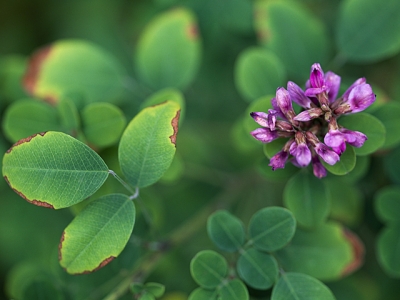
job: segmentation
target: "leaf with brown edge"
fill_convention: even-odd
[[[122,135],[119,146],[119,160],[121,169],[129,183],[135,187],[143,187],[148,186],[158,181],[170,166],[174,157],[176,150],[176,138],[178,131],[178,127],[180,112],[180,107],[176,102],[170,101],[153,106],[145,108],[134,117],[128,125]]]
[[[93,272],[105,266],[121,253],[129,239],[133,229],[135,221],[135,207],[132,201],[128,196],[121,194],[111,194],[102,197],[92,202],[80,212],[77,216],[67,227],[63,232],[59,246],[59,258],[61,266],[70,274],[85,274]]]
[[[345,237],[350,243],[352,247],[353,251],[353,260],[344,268],[342,272],[342,276],[346,276],[354,272],[359,269],[362,265],[364,261],[365,248],[364,245],[359,237],[354,233],[348,229],[344,228],[343,233]]]
[[[33,135],[17,142],[4,154],[2,171],[4,177],[11,188],[24,199],[33,204],[56,209],[67,207],[80,202],[90,196],[99,189],[108,176],[108,168],[100,156],[86,145],[70,136],[60,132],[50,131]]]

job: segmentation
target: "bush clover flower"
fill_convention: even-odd
[[[341,80],[340,76],[330,71],[324,73],[319,63],[314,63],[311,68],[310,77],[306,84],[306,90],[301,89],[295,82],[288,81],[287,88],[279,87],[276,92],[276,97],[270,100],[273,108],[265,112],[251,112],[251,116],[261,127],[251,132],[254,138],[264,143],[269,143],[278,138],[289,138],[282,149],[269,160],[272,170],[285,167],[286,162],[290,161],[298,167],[305,167],[312,163],[314,175],[319,178],[325,177],[327,172],[320,159],[333,166],[340,160],[340,156],[346,149],[346,144],[356,147],[361,147],[367,139],[366,135],[361,132],[350,130],[339,125],[337,121],[341,115],[357,113],[363,111],[373,103],[376,97],[365,78],[358,79],[349,87],[341,97],[337,98]],[[292,102],[298,104],[303,110],[297,115],[293,108]]]

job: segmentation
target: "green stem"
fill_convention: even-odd
[[[130,192],[132,196],[130,198],[134,196],[134,195],[138,195],[138,189],[137,187],[134,191],[132,188],[129,184],[128,184],[121,178],[112,170],[107,171],[115,178]]]

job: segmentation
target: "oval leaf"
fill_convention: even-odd
[[[82,94],[85,99],[86,103],[97,102],[110,102],[114,101],[121,96],[124,86],[124,81],[125,73],[116,59],[95,45],[86,41],[74,40],[63,40],[54,43],[44,48],[37,51],[31,58],[23,81],[25,89],[31,94],[39,98],[41,98],[53,103],[58,102],[61,96],[70,92]]]
[[[241,221],[227,211],[222,210],[214,213],[208,218],[207,225],[207,231],[209,236],[216,246],[222,250],[229,252],[233,252],[237,251],[241,248],[245,241],[245,232],[244,227]]]
[[[296,227],[296,221],[290,211],[284,208],[278,207],[267,207],[256,212],[252,217],[249,224],[249,235],[254,247],[262,251],[273,252],[285,246],[291,240],[294,235]]]
[[[329,214],[330,208],[330,194],[323,181],[308,173],[300,172],[289,180],[285,187],[283,196],[285,205],[287,207],[291,210],[298,223],[303,226],[309,228],[313,228],[318,226],[326,220]]]
[[[99,147],[105,147],[117,143],[126,125],[126,120],[122,111],[115,105],[108,103],[93,103],[86,106],[81,113],[84,134],[90,144]]]
[[[12,143],[28,136],[41,132],[52,130],[59,130],[60,127],[58,123],[57,113],[54,107],[46,103],[39,102],[35,99],[24,99],[14,103],[8,107],[5,113],[3,124],[4,132],[6,136]]]
[[[259,40],[264,45],[278,56],[291,77],[295,77],[305,80],[309,75],[310,66],[317,61],[323,66],[327,60],[329,52],[329,44],[324,24],[297,2],[291,1],[258,1],[255,7],[255,25]]]
[[[197,284],[206,289],[212,289],[217,287],[224,280],[227,275],[228,271],[228,266],[226,260],[221,255],[214,251],[208,250],[203,250],[196,254],[196,255],[191,261],[190,268],[191,274],[193,278]]]
[[[375,197],[375,204],[376,212],[382,221],[387,222],[393,222],[400,221],[400,214],[399,216],[400,208],[400,188],[396,186],[391,186],[383,188],[379,191]]]
[[[91,195],[101,187],[108,175],[108,168],[100,156],[85,144],[63,133],[51,131],[34,135],[19,141],[7,151],[3,159],[3,175],[12,189],[27,201],[37,205],[58,209],[70,206],[80,202]]]
[[[168,87],[185,88],[193,79],[198,69],[200,57],[200,43],[195,18],[189,10],[182,8],[177,8],[159,15],[148,24],[141,36],[138,43],[136,55],[136,62],[138,74],[142,81],[152,88],[157,89]]]
[[[356,157],[356,153],[353,147],[348,145],[347,146],[345,152],[340,156],[340,160],[333,165],[327,164],[325,161],[321,160],[325,168],[331,173],[335,175],[345,175],[349,173],[355,168],[357,159]]]
[[[354,148],[356,155],[365,155],[370,154],[374,152],[384,145],[385,140],[386,132],[385,128],[381,121],[375,117],[367,113],[358,113],[353,115],[343,116],[339,121],[339,125],[351,130],[355,131],[359,131],[363,133],[367,136],[368,140],[366,140],[363,146],[359,148]]]
[[[119,160],[122,171],[131,185],[138,187],[144,187],[152,184],[159,180],[169,167],[173,159],[176,149],[176,137],[178,130],[178,124],[180,112],[179,105],[172,101],[168,101],[159,105],[146,108],[139,113],[129,124],[122,135],[119,146]]]
[[[188,300],[217,300],[217,292],[214,290],[208,290],[201,288],[197,288],[190,294]]]
[[[240,54],[236,62],[235,69],[235,83],[237,88],[243,97],[249,101],[252,101],[258,98],[275,92],[277,86],[282,86],[284,82],[283,81],[285,77],[285,69],[284,67],[278,58],[274,53],[260,47],[260,48],[253,47],[246,50]]]
[[[58,103],[57,108],[60,121],[60,125],[62,129],[62,131],[66,133],[71,135],[76,136],[79,128],[80,128],[80,120],[79,113],[75,104],[71,99],[67,98],[62,98]]]
[[[361,62],[373,62],[393,55],[400,50],[400,19],[396,17],[400,14],[400,7],[397,0],[386,0],[384,5],[378,0],[348,0],[343,2],[340,10],[339,15],[336,39],[341,55],[352,61]]]
[[[304,273],[322,280],[332,280],[337,279],[349,273],[348,270],[354,271],[355,267],[359,267],[361,262],[359,260],[361,255],[355,251],[356,247],[351,239],[346,235],[346,231],[338,224],[332,222],[323,224],[311,231],[298,228],[290,244],[275,253],[275,257],[279,261],[282,268],[287,271],[299,272]]]
[[[222,300],[248,300],[249,298],[248,290],[242,281],[238,279],[232,279],[234,280],[228,281],[219,289],[219,299]]]
[[[335,300],[334,294],[330,291],[328,287],[318,280],[312,277],[305,274],[295,273],[290,272],[288,273],[283,273],[278,282],[274,287],[272,292],[272,296],[271,300]]]
[[[383,124],[386,130],[386,137],[385,142],[381,148],[390,148],[395,146],[400,143],[400,136],[397,131],[400,126],[400,121],[399,117],[400,113],[400,103],[394,102],[390,102],[384,104],[380,106],[374,111],[373,110],[373,115],[379,119]]]
[[[399,173],[400,165],[400,147],[397,147],[391,151],[392,152],[387,155],[385,155],[384,160],[384,166],[389,178],[395,182],[400,184],[400,171]]]
[[[380,234],[377,241],[377,252],[378,260],[385,271],[391,276],[398,278],[400,277],[400,253],[398,245],[400,244],[400,225],[396,224],[395,226],[389,226],[384,229]]]
[[[256,289],[262,290],[269,289],[276,281],[278,277],[278,264],[273,256],[266,253],[263,253],[253,248],[251,248],[246,251],[242,253],[237,263],[237,270],[240,277],[242,279],[246,282],[246,284]]]
[[[120,254],[130,238],[135,222],[135,206],[128,196],[121,194],[111,194],[102,197],[92,202],[80,212],[78,216],[67,226],[62,235],[59,247],[59,258],[61,266],[65,268],[68,273],[73,274],[79,274],[92,272],[104,266]]]

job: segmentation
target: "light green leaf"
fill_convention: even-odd
[[[60,121],[60,126],[63,132],[75,136],[77,136],[78,130],[80,127],[80,122],[79,113],[75,104],[72,100],[66,97],[63,97],[58,103],[57,108]]]
[[[256,248],[262,251],[273,252],[285,246],[293,237],[296,227],[296,220],[290,211],[284,208],[278,207],[268,207],[260,210],[253,215],[249,224],[249,232],[250,240],[254,246]]]
[[[209,290],[201,288],[197,288],[190,294],[188,300],[217,300],[217,294],[216,290]]]
[[[329,191],[322,180],[317,178],[309,173],[299,172],[289,180],[285,187],[283,197],[285,206],[291,210],[298,223],[303,226],[309,228],[314,228],[322,224],[328,217],[330,210],[330,202],[331,200]]]
[[[87,41],[75,40],[61,40],[39,50],[31,57],[27,71],[24,78],[24,86],[27,91],[36,97],[41,98],[53,103],[57,103],[62,96],[71,92],[83,95],[86,103],[99,102],[114,102],[121,96],[124,88],[123,83],[125,72],[115,58],[97,46]]]
[[[351,240],[346,237],[344,228],[335,223],[331,222],[320,225],[311,231],[298,228],[290,244],[275,253],[275,257],[279,261],[282,268],[286,271],[304,273],[322,280],[332,280],[340,278],[348,273],[350,267],[354,266],[357,259]]]
[[[243,98],[250,102],[258,98],[275,92],[277,87],[283,85],[285,76],[285,69],[277,56],[272,52],[260,47],[253,47],[245,50],[240,54],[236,62],[235,69],[235,81],[236,87],[241,94]]]
[[[128,196],[121,194],[111,194],[102,197],[92,202],[80,212],[64,231],[61,240],[59,248],[60,265],[66,269],[69,274],[79,274],[93,272],[109,263],[111,260],[119,255],[125,246],[129,239],[133,229],[135,221],[135,207],[132,200]]]
[[[139,113],[129,124],[122,135],[119,146],[119,160],[122,171],[131,185],[135,187],[143,187],[148,186],[158,181],[169,167],[173,159],[176,149],[176,137],[178,130],[178,125],[180,108],[178,104],[170,100],[165,103],[146,108]]]
[[[400,221],[400,214],[399,216],[400,208],[400,187],[394,186],[389,186],[379,190],[375,197],[375,209],[377,214],[382,221],[387,222],[395,222]]]
[[[367,136],[368,140],[366,140],[363,146],[359,148],[354,148],[356,155],[366,155],[370,154],[374,152],[384,145],[385,141],[386,131],[384,126],[381,121],[375,117],[367,113],[359,113],[340,117],[338,124],[348,129],[355,131],[359,131],[363,133]]]
[[[398,223],[391,226],[386,227],[379,235],[377,241],[377,257],[384,271],[391,276],[396,278],[400,278],[400,251],[399,247],[400,241],[400,226]]]
[[[237,251],[241,248],[245,241],[245,232],[244,227],[241,221],[237,218],[225,210],[221,210],[214,213],[208,218],[207,225],[207,231],[210,238],[219,249],[229,252],[233,252]]]
[[[228,281],[219,289],[219,300],[248,300],[249,296],[247,288],[241,280],[237,279],[232,279],[234,280]]]
[[[4,132],[6,136],[10,141],[14,142],[31,135],[41,132],[52,130],[59,130],[60,128],[57,117],[57,113],[55,108],[49,104],[40,102],[35,99],[26,98],[13,103],[6,110],[3,123]]]
[[[153,296],[158,298],[159,297],[163,296],[163,295],[165,292],[165,286],[159,283],[151,282],[149,282],[145,284],[145,288],[147,292],[151,293]]]
[[[63,133],[50,131],[45,133],[41,133],[21,140],[8,150],[3,159],[3,175],[13,190],[27,201],[37,205],[58,209],[70,206],[80,202],[90,196],[101,187],[108,176],[108,168],[100,156],[85,144]]]
[[[242,253],[238,260],[237,265],[237,270],[240,277],[243,280],[250,286],[255,289],[264,290],[269,289],[276,281],[278,277],[278,264],[273,256],[266,253],[261,252],[253,248],[250,248]]]
[[[347,145],[345,152],[340,156],[340,160],[333,165],[327,164],[325,161],[321,160],[322,163],[327,170],[331,173],[335,175],[345,175],[349,173],[353,170],[356,165],[356,159],[357,161],[356,155],[355,148],[349,145]]]
[[[380,0],[347,0],[342,2],[337,23],[337,30],[336,39],[340,54],[349,60],[356,62],[374,62],[394,55],[400,51],[400,19],[396,16],[400,15],[400,7],[397,0],[391,0],[385,1],[384,6]]]
[[[150,22],[144,30],[138,42],[136,54],[136,62],[138,74],[141,80],[151,88],[158,89],[169,87],[173,87],[183,89],[191,82],[196,74],[199,65],[201,52],[199,36],[198,37],[197,26],[194,15],[188,10],[184,8],[176,8],[159,15]]]
[[[288,272],[290,273],[283,273],[278,282],[274,287],[272,292],[272,296],[271,300],[335,300],[334,294],[330,291],[328,287],[318,280],[312,277],[305,274]]]
[[[280,59],[284,65],[290,77],[294,77],[304,80],[309,76],[310,68],[313,63],[318,62],[323,66],[327,61],[329,53],[329,42],[325,27],[323,23],[297,1],[258,1],[255,5],[255,26],[258,38],[262,45],[273,51]]]
[[[226,260],[221,255],[214,251],[208,250],[203,250],[196,254],[196,255],[191,261],[190,268],[191,274],[196,283],[202,287],[206,289],[213,289],[220,285],[227,275],[228,273],[228,266]]]
[[[126,119],[122,111],[115,105],[108,103],[93,103],[88,105],[82,110],[81,114],[83,126],[83,131],[89,143],[99,147],[106,147],[114,144],[118,142],[126,124]]]

